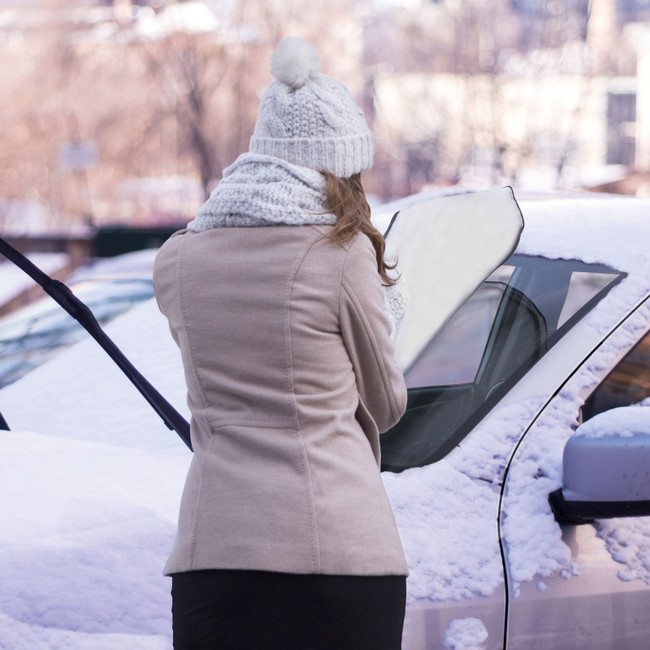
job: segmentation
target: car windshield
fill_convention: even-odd
[[[0,320],[0,388],[14,382],[28,372],[46,361],[58,352],[87,335],[82,326],[65,311],[52,298],[46,297]],[[100,323],[105,324],[142,301],[151,298],[153,294],[151,277],[135,277],[129,278],[108,276],[84,280],[71,285],[72,290],[91,310]]]
[[[395,472],[436,462],[446,455],[537,360],[543,356],[573,325],[598,303],[624,275],[603,265],[589,264],[578,261],[514,255],[482,284],[435,336],[425,344],[404,372],[409,394],[407,410],[403,418],[394,428],[382,435],[382,469]]]

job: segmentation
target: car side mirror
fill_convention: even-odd
[[[609,410],[595,416],[577,428],[574,434],[566,443],[563,454],[563,487],[549,494],[549,502],[558,523],[578,524],[587,523],[596,519],[650,515],[650,406],[628,406]]]

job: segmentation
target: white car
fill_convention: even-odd
[[[647,649],[650,642],[650,241],[650,202],[632,199],[521,200],[525,226],[517,250],[474,293],[404,368],[409,392],[408,410],[398,425],[381,437],[384,480],[396,513],[410,567],[404,650],[443,648],[528,650],[546,648]],[[421,256],[422,275],[434,272],[437,260]],[[445,283],[445,269],[438,269],[439,281]]]
[[[410,567],[403,650],[648,649],[650,636],[650,426],[648,422],[650,385],[650,201],[616,198],[520,200],[525,226],[515,253],[488,278],[405,368],[410,391],[409,410],[401,423],[383,437],[384,483],[393,506]],[[160,572],[173,543],[179,500],[191,455],[91,339],[73,346],[0,391],[0,409],[13,430],[0,434],[0,551],[4,565],[0,604],[0,647],[21,650],[138,648],[152,650],[171,647],[169,583]],[[108,333],[149,380],[187,415],[181,358],[154,301],[147,301],[108,325]],[[456,281],[436,257],[422,257],[420,273],[445,285]],[[409,299],[416,305],[429,297],[417,291]],[[472,257],[461,248],[457,260],[470,263]],[[420,195],[407,200],[415,204],[431,198]]]

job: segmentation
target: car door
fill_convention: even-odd
[[[642,650],[647,648],[650,630],[650,516],[600,520],[580,525],[556,523],[547,496],[562,485],[562,456],[565,443],[580,423],[607,409],[647,402],[650,396],[650,300],[646,299],[573,373],[546,406],[524,436],[507,470],[500,514],[500,533],[506,562],[508,599],[506,629],[508,650],[577,649],[591,650],[606,649]]]

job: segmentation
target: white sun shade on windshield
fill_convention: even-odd
[[[479,285],[493,271],[514,251],[524,225],[522,215],[510,187],[438,198],[406,208],[399,213],[387,237],[386,244],[388,260],[397,260],[400,277],[398,284],[406,299],[405,313],[395,335],[395,349],[402,367],[406,369],[435,334]],[[409,296],[417,296],[417,300],[410,300]]]

